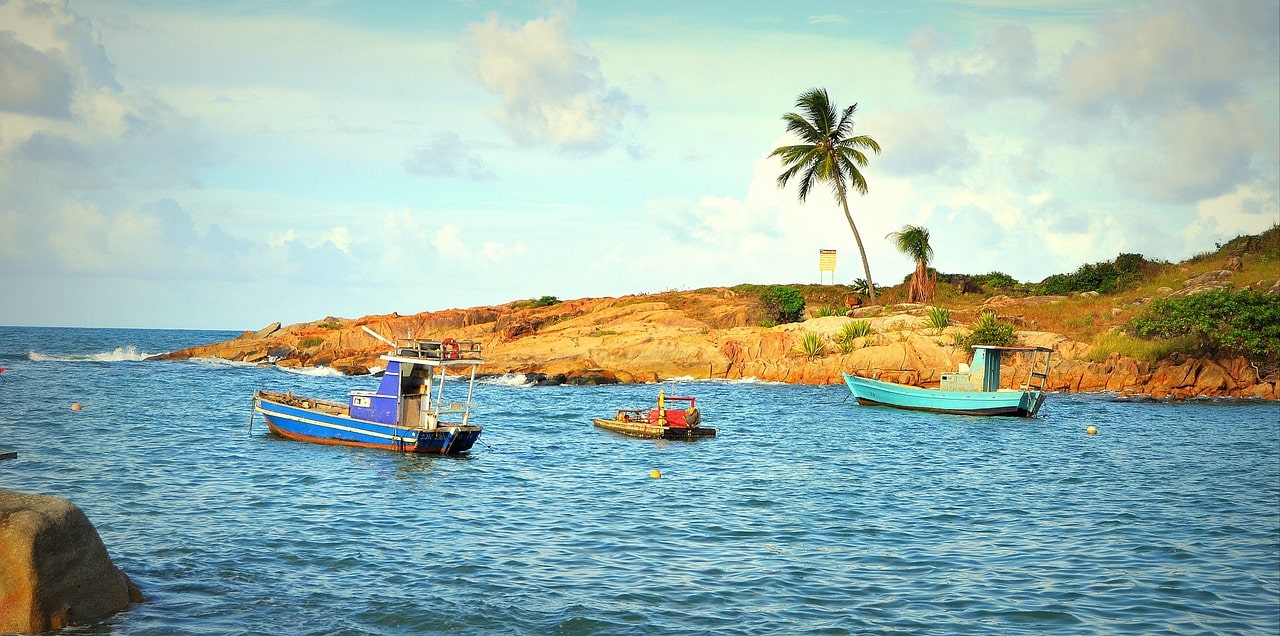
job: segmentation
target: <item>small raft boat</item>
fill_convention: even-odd
[[[660,389],[656,408],[647,410],[639,409],[619,409],[613,419],[598,418],[593,420],[595,426],[607,430],[630,436],[646,438],[681,439],[692,439],[716,436],[716,429],[700,426],[702,416],[696,406],[696,398],[690,397],[665,396],[665,392]],[[674,401],[688,405],[683,408],[670,408],[668,403]]]
[[[270,430],[277,435],[292,440],[430,454],[456,454],[468,451],[481,435],[482,427],[470,423],[476,368],[482,363],[480,343],[468,341],[412,339],[396,344],[373,333],[393,346],[392,352],[380,357],[387,364],[377,391],[352,391],[345,403],[258,389],[254,395],[254,411],[262,414]],[[468,366],[471,370],[464,398],[458,385],[451,393],[445,389],[446,372],[451,368]],[[451,385],[463,384],[456,379]]]

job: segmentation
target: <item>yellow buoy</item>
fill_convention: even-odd
[[[1096,435],[1097,433],[1097,429],[1095,426],[1091,425],[1087,427],[1086,432],[1089,435]]]
[[[76,411],[80,411],[82,408],[81,404],[77,402],[73,402],[70,407],[71,410]]]
[[[662,477],[662,475],[660,471],[656,469],[655,469],[650,472],[649,476],[654,479],[657,479]]]

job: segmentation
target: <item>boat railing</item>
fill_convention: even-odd
[[[468,362],[477,363],[481,362],[482,352],[482,344],[476,341],[447,339],[406,339],[396,346],[393,355],[398,357],[425,360]]]
[[[1029,373],[1026,382],[1019,387],[1021,391],[1034,391],[1042,394],[1046,390],[1052,355],[1052,349],[1041,347],[1030,348]],[[1043,364],[1039,364],[1040,356],[1044,353]]]

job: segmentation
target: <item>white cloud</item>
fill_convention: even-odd
[[[563,150],[592,151],[600,150],[614,143],[626,118],[640,112],[623,91],[609,85],[603,76],[598,61],[570,38],[566,17],[560,13],[547,18],[532,20],[511,30],[500,24],[496,15],[484,22],[470,26],[462,43],[464,61],[487,89],[499,97],[499,108],[495,115],[496,123],[521,145],[547,144]]]
[[[406,172],[415,175],[433,177],[461,177],[476,180],[492,179],[494,175],[481,158],[473,151],[473,145],[466,144],[456,133],[446,132],[435,136],[424,145],[413,148],[402,164]]]

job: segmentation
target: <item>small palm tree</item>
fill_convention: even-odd
[[[928,266],[934,255],[933,249],[929,244],[929,232],[925,227],[906,225],[899,231],[890,233],[885,237],[893,241],[898,250],[916,261],[916,269],[912,276],[908,296],[908,302],[928,303],[932,301],[936,290],[936,273],[930,278]]]
[[[798,198],[802,204],[815,183],[827,181],[841,205],[858,247],[870,293],[870,304],[876,305],[876,294],[864,248],[848,206],[846,193],[849,186],[864,196],[868,190],[866,181],[859,169],[868,165],[867,157],[863,150],[871,150],[878,154],[881,146],[867,135],[852,136],[853,115],[856,111],[857,103],[843,110],[837,120],[837,107],[832,103],[825,89],[813,88],[803,93],[797,98],[796,107],[802,112],[785,114],[782,119],[787,122],[787,131],[796,135],[803,143],[776,148],[769,157],[781,157],[785,170],[777,179],[778,187],[785,187],[792,178],[800,174]]]

